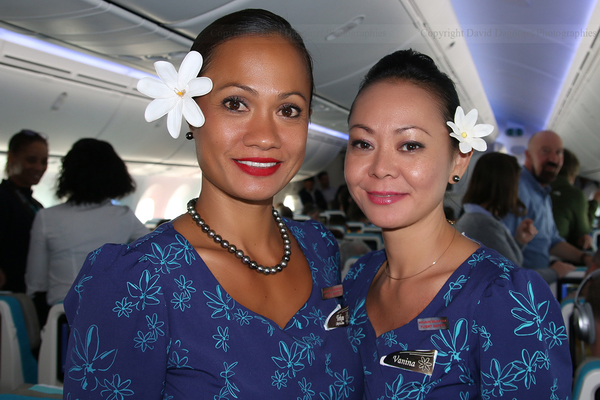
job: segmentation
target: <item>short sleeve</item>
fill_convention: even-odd
[[[546,398],[568,398],[571,393],[572,367],[567,336],[559,304],[553,296],[548,286],[535,272],[518,268],[507,277],[499,277],[486,288],[476,308],[473,331],[479,335],[480,351],[479,363],[476,367],[480,372],[481,391],[483,398],[494,398],[498,397],[539,399]]]
[[[64,387],[65,398],[80,399],[128,398],[151,399],[161,399],[167,368],[169,343],[167,310],[159,275],[145,262],[139,262],[139,252],[131,251],[124,245],[106,245],[89,254],[65,301],[65,309],[70,328]]]

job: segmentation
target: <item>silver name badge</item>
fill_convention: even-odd
[[[425,374],[428,375],[432,375],[437,355],[437,350],[412,350],[408,351],[398,351],[382,357],[381,356],[380,363],[382,365]]]

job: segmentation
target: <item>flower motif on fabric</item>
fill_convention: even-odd
[[[506,391],[513,391],[517,390],[517,386],[513,382],[515,381],[517,372],[513,363],[510,363],[503,368],[498,360],[494,358],[492,359],[490,364],[489,373],[481,371],[482,380],[484,385],[490,386],[490,393],[495,397],[502,397]]]
[[[208,291],[203,291],[203,294],[210,300],[205,304],[214,310],[210,317],[214,319],[225,317],[227,320],[231,320],[233,318],[232,313],[235,306],[235,300],[228,294],[222,289],[220,285],[216,285],[216,291],[214,294]]]
[[[170,345],[169,348],[170,355],[167,364],[168,368],[192,368],[187,364],[189,360],[187,356],[190,350],[183,348],[180,340],[176,340],[171,347]]]
[[[152,316],[147,315],[146,318],[147,323],[149,331],[150,331],[155,339],[158,339],[159,336],[165,336],[164,332],[162,329],[163,325],[164,327],[164,322],[158,320],[158,316],[155,312]]]
[[[81,278],[77,283],[77,284],[73,286],[73,290],[78,294],[78,301],[79,299],[77,311],[78,314],[82,295],[84,288],[83,284],[93,278],[92,276],[87,276],[84,274]]]
[[[381,335],[382,339],[384,339],[384,342],[386,346],[391,347],[399,342],[395,339],[397,339],[397,336],[394,331],[389,331]]]
[[[157,285],[159,278],[159,274],[151,275],[148,270],[144,270],[137,285],[127,281],[127,288],[131,297],[139,299],[139,300],[136,304],[136,309],[140,310],[144,310],[147,305],[156,305],[160,304],[160,300],[156,297],[160,294],[161,287]]]
[[[127,388],[131,385],[131,380],[126,380],[122,382],[120,375],[116,374],[112,376],[112,381],[108,381],[108,379],[104,379],[104,384],[100,384],[104,388],[101,392],[101,395],[106,397],[107,400],[123,400],[125,396],[130,396],[134,394],[132,390]]]
[[[459,141],[459,148],[462,153],[468,153],[473,149],[480,151],[484,151],[488,148],[486,142],[480,138],[490,135],[494,128],[492,125],[486,124],[476,124],[478,116],[477,110],[473,109],[465,116],[462,107],[458,106],[455,113],[454,121],[447,121],[447,125],[453,130],[449,135]]]
[[[71,359],[73,364],[67,373],[70,379],[80,382],[83,390],[95,390],[98,384],[97,373],[106,371],[110,369],[114,362],[117,354],[117,350],[113,349],[100,352],[100,343],[97,325],[91,325],[83,338],[75,327],[73,337],[75,344],[71,353]]]
[[[237,366],[238,362],[235,362],[229,365],[227,362],[223,362],[224,370],[220,374],[220,376],[225,379],[225,383],[220,392],[219,398],[223,399],[227,399],[228,394],[235,398],[238,398],[238,395],[234,392],[240,392],[239,388],[231,380],[232,377],[235,376],[235,372],[233,372],[233,368]]]
[[[193,281],[191,280],[186,280],[185,275],[180,275],[179,279],[175,279],[175,283],[177,284],[180,291],[186,295],[186,296],[191,297],[191,294],[196,292],[196,290],[192,285]]]
[[[145,334],[141,331],[137,331],[137,337],[134,338],[135,346],[135,348],[140,348],[142,352],[144,352],[148,349],[152,350],[154,348],[152,344],[156,341],[151,331]]]
[[[305,377],[303,377],[302,380],[298,381],[298,383],[300,387],[300,389],[304,396],[301,400],[310,400],[315,393],[312,389],[312,383],[307,381]]]
[[[346,398],[350,396],[350,392],[354,392],[355,388],[349,385],[354,381],[354,377],[350,376],[349,375],[346,369],[343,369],[342,373],[335,373],[336,380],[334,384],[338,389],[340,396],[344,396]]]
[[[240,323],[240,326],[247,325],[251,324],[250,323],[250,322],[253,318],[248,312],[244,310],[238,309],[235,315],[234,316],[236,320]]]
[[[463,275],[460,275],[455,282],[451,282],[449,283],[449,287],[447,292],[443,297],[445,300],[445,305],[448,306],[452,300],[453,298],[452,292],[455,291],[459,291],[467,281],[470,278]]]
[[[489,257],[489,261],[498,266],[503,272],[500,276],[500,277],[505,279],[509,279],[509,274],[516,266],[510,261],[501,255],[500,257]]]
[[[296,342],[301,346],[305,348],[306,357],[309,364],[311,366],[315,358],[315,354],[313,348],[317,346],[321,346],[323,342],[323,339],[313,333],[308,336],[304,336],[301,340],[296,338]]]
[[[551,349],[555,346],[560,346],[563,342],[568,340],[568,336],[565,332],[566,330],[564,326],[557,327],[554,322],[550,322],[549,328],[544,328],[544,333],[545,341],[549,343],[549,348]]]
[[[206,77],[197,77],[204,62],[199,52],[191,51],[186,56],[182,62],[178,74],[171,62],[159,61],[154,64],[157,73],[161,80],[147,77],[140,80],[137,85],[138,91],[154,99],[147,107],[145,111],[145,118],[147,122],[152,122],[168,113],[167,122],[167,130],[174,139],[179,136],[183,116],[189,124],[195,127],[203,126],[205,119],[203,113],[193,97],[205,95],[212,90],[212,81]]]
[[[511,296],[520,306],[511,309],[511,313],[513,317],[522,322],[514,331],[515,335],[520,336],[526,336],[535,335],[541,342],[543,338],[542,330],[540,326],[545,319],[549,309],[549,301],[544,301],[540,303],[536,303],[531,282],[528,282],[527,287],[527,296],[521,293],[510,290],[509,292]]]
[[[113,312],[117,312],[118,314],[117,318],[118,317],[124,316],[129,317],[133,310],[133,308],[134,304],[132,302],[128,301],[127,297],[124,297],[121,301],[117,301],[115,302],[115,306],[112,310]]]
[[[90,261],[90,265],[93,265],[97,257],[100,253],[102,249],[103,248],[98,248],[89,254],[88,259]]]
[[[183,292],[179,294],[177,293],[173,293],[173,299],[171,299],[171,303],[173,304],[173,308],[181,310],[183,312],[186,308],[191,308],[190,304],[188,304],[190,300],[190,296],[184,292]]]
[[[146,254],[139,258],[139,261],[142,262],[148,260],[153,264],[159,266],[155,268],[155,272],[159,272],[165,274],[169,273],[173,270],[181,267],[180,263],[177,260],[177,256],[180,252],[175,251],[171,245],[166,246],[163,250],[157,243],[151,243],[152,250],[152,254]]]
[[[286,377],[287,375],[278,371],[275,371],[275,375],[271,377],[273,381],[271,386],[276,386],[279,390],[283,387],[287,387],[287,379]]]
[[[219,325],[217,328],[217,334],[213,335],[212,338],[216,340],[215,348],[219,349],[220,347],[226,353],[229,347],[229,346],[227,342],[229,341],[229,332],[228,327],[223,328]]]
[[[305,367],[301,361],[304,357],[305,348],[295,343],[288,347],[285,342],[281,341],[279,343],[280,356],[278,357],[272,356],[271,358],[279,368],[285,370],[289,378],[295,377],[297,372],[303,370]]]
[[[438,356],[439,360],[437,364],[445,366],[445,372],[449,371],[453,362],[459,362],[463,361],[462,352],[469,350],[468,339],[469,336],[468,323],[465,319],[459,319],[454,326],[454,330],[439,331],[439,334],[432,335],[430,340],[439,352]]]

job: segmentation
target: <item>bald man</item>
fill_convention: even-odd
[[[552,283],[576,268],[571,264],[591,266],[591,256],[566,242],[559,234],[554,221],[550,195],[551,189],[550,185],[556,178],[563,164],[563,143],[559,135],[552,131],[541,131],[533,135],[530,139],[525,153],[526,159],[520,175],[519,190],[519,196],[527,208],[527,215],[520,217],[510,214],[505,217],[504,221],[514,235],[519,224],[524,218],[531,218],[538,231],[537,235],[527,245],[523,251],[524,260],[523,267],[536,270],[548,283]]]

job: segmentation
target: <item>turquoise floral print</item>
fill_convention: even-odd
[[[67,399],[119,400],[157,398],[165,400],[185,400],[199,398],[215,400],[229,400],[263,398],[312,400],[335,399],[361,400],[363,391],[363,366],[348,340],[345,327],[325,331],[326,318],[342,302],[338,299],[322,299],[322,289],[339,284],[339,251],[336,240],[327,229],[317,222],[301,223],[285,221],[302,249],[295,257],[305,256],[312,280],[309,296],[283,326],[236,301],[221,284],[188,240],[168,223],[130,245],[105,245],[88,258],[72,291],[65,300],[65,311],[72,326],[64,392]],[[355,319],[365,319],[364,315],[355,314]]]
[[[536,272],[519,268],[493,250],[481,246],[456,269],[434,297],[414,319],[399,327],[375,337],[375,331],[366,314],[366,299],[373,280],[385,259],[385,253],[373,252],[359,259],[354,265],[362,267],[350,271],[344,283],[344,302],[349,305],[350,323],[348,334],[349,344],[361,354],[369,399],[394,400],[437,398],[467,400],[530,399],[568,400],[571,395],[571,379],[572,373],[567,336],[559,305],[546,284]],[[435,361],[421,359],[417,362],[429,362],[434,367],[431,376],[385,365],[385,357],[400,351],[432,350],[436,352]],[[449,322],[438,329],[419,324],[419,319],[438,318]]]

